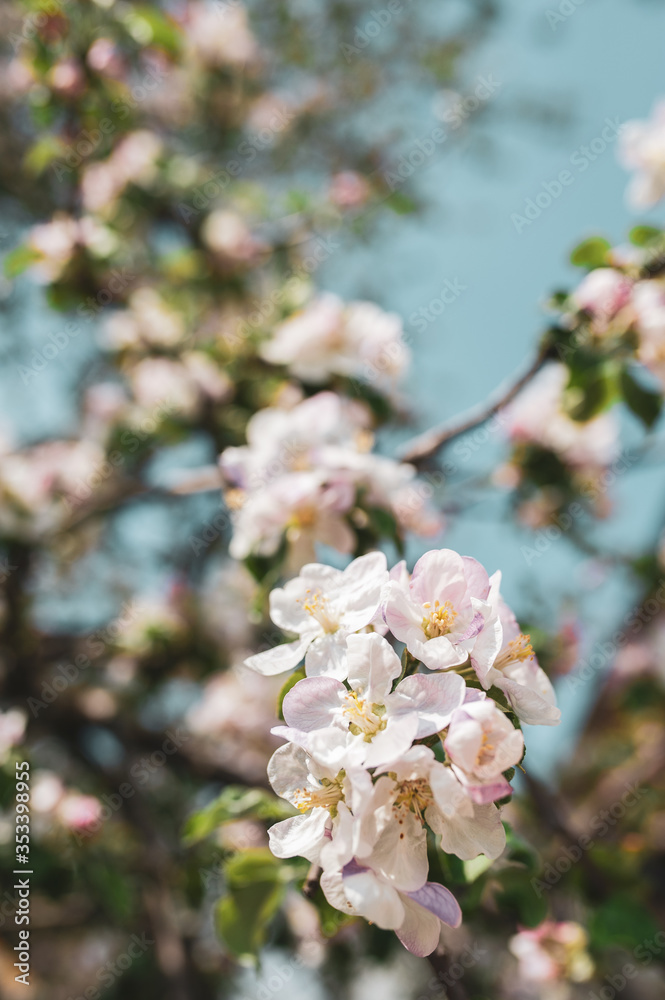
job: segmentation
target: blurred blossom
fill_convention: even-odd
[[[117,248],[117,238],[108,228],[89,216],[84,216],[78,220],[58,212],[49,222],[35,226],[29,231],[28,246],[40,256],[32,265],[32,270],[36,278],[45,283],[55,282],[59,279],[79,246],[87,248],[93,255],[103,257],[108,256]]]
[[[211,7],[199,0],[195,0],[187,6],[187,19],[185,25],[185,33],[193,57],[210,67],[234,67],[243,68],[257,64],[259,57],[259,47],[250,29],[246,10],[238,4],[219,4]]]
[[[88,164],[83,171],[81,181],[81,193],[84,206],[88,211],[103,214],[109,214],[115,202],[128,184],[132,183],[142,187],[149,187],[157,175],[157,162],[162,152],[163,146],[162,140],[153,132],[143,129],[126,135],[116,146],[108,159]]]
[[[250,646],[252,638],[252,625],[247,610],[257,598],[257,585],[245,567],[233,560],[226,560],[222,566],[217,568],[205,585],[202,598],[203,610],[208,630],[223,646],[224,655]],[[215,518],[211,520],[214,531]],[[202,533],[204,541],[206,536]]]
[[[69,792],[57,805],[56,815],[62,825],[73,831],[81,832],[96,824],[100,820],[102,813],[102,806],[100,801],[93,796]]]
[[[26,450],[0,454],[0,529],[24,537],[33,537],[62,525],[70,515],[69,498],[74,496],[82,481],[88,480],[99,468],[105,457],[103,448],[92,440],[75,441],[51,441]]]
[[[528,983],[548,984],[564,980],[575,982],[585,982],[592,977],[594,970],[593,962],[587,950],[588,938],[584,928],[574,922],[562,922],[546,921],[534,930],[522,930],[509,941],[509,948],[518,960],[520,978]]]
[[[156,290],[145,285],[133,291],[128,300],[128,309],[116,311],[110,315],[105,324],[105,341],[112,349],[136,348],[143,345],[168,347],[178,344],[185,335],[184,323],[180,315],[171,309]]]
[[[624,124],[619,137],[618,155],[621,163],[626,169],[636,171],[629,185],[627,196],[630,205],[637,209],[647,208],[657,203],[665,194],[665,101],[659,101],[655,107],[651,118],[647,121],[630,121]]]
[[[214,675],[205,685],[202,698],[187,714],[185,722],[192,733],[201,739],[200,751],[223,767],[227,767],[250,782],[264,779],[268,759],[279,744],[279,740],[270,734],[270,729],[277,724],[276,706],[283,679],[262,677],[250,669],[238,664],[226,672]]]
[[[544,368],[531,383],[504,412],[506,431],[513,442],[536,444],[557,454],[564,463],[575,469],[602,468],[610,464],[618,455],[618,427],[612,414],[604,413],[588,421],[574,421],[564,410],[564,395],[569,376],[568,368],[564,364],[550,363]]]
[[[85,436],[93,440],[104,442],[107,438],[113,426],[123,418],[128,406],[128,398],[122,386],[114,382],[104,382],[93,385],[86,389],[83,400],[83,428]]]
[[[0,764],[4,764],[9,757],[9,752],[11,748],[20,744],[24,736],[27,720],[26,714],[22,710],[16,709],[11,709],[6,712],[0,711]]]
[[[192,352],[182,356],[181,361],[164,358],[146,358],[140,361],[130,370],[129,379],[136,402],[145,411],[152,412],[167,405],[174,414],[185,419],[192,419],[200,413],[203,402],[207,399],[219,402],[227,398],[231,390],[231,383],[225,373],[206,355],[201,352]]]
[[[665,387],[665,286],[660,280],[639,281],[635,286],[633,294],[633,307],[636,318],[636,327],[639,339],[638,358],[660,381]]]
[[[371,189],[366,179],[355,171],[344,171],[333,175],[329,191],[330,200],[340,209],[347,209],[360,207],[366,202],[371,192]]]
[[[573,300],[577,307],[586,311],[591,314],[592,318],[606,324],[610,322],[631,301],[632,281],[620,272],[611,267],[593,269],[583,280],[572,295]]]
[[[251,265],[262,254],[267,253],[268,245],[254,237],[243,218],[235,212],[224,210],[212,212],[206,219],[201,230],[203,240],[210,249],[224,259],[234,265]]]
[[[334,294],[322,294],[276,328],[271,338],[262,345],[260,350],[263,357],[271,363],[287,365],[295,376],[309,382],[323,382],[332,374],[361,377],[371,382],[384,381],[397,378],[407,366],[410,356],[403,340],[403,326],[399,315],[385,312],[371,302],[357,302],[346,305]]]
[[[56,63],[48,73],[47,79],[54,91],[68,97],[78,96],[84,92],[85,86],[85,75],[81,66],[78,62],[72,59],[68,59]]]
[[[126,618],[117,620],[118,629],[115,638],[115,645],[121,650],[140,656],[147,655],[162,644],[174,642],[184,634],[186,624],[183,616],[171,600],[152,597],[143,597],[135,600],[131,607],[132,614]]]
[[[90,68],[101,74],[116,78],[122,78],[125,68],[123,61],[113,41],[106,37],[98,37],[91,45],[86,56],[86,60]]]

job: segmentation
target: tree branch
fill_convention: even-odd
[[[548,340],[544,339],[536,356],[528,368],[514,381],[508,385],[504,384],[496,391],[494,400],[474,408],[465,415],[418,435],[399,450],[398,457],[403,461],[417,463],[431,457],[441,448],[456,438],[485,423],[512,401],[515,397],[535,376],[551,356],[551,345]]]

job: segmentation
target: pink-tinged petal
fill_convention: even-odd
[[[341,871],[337,870],[324,870],[320,881],[321,887],[325,897],[332,907],[348,914],[356,914],[356,910],[346,896],[344,889],[344,879]]]
[[[432,913],[444,923],[453,928],[459,927],[462,921],[462,912],[454,895],[443,885],[433,882],[427,882],[423,887],[416,891],[411,891],[407,894],[412,900]]]
[[[366,859],[369,866],[380,874],[399,891],[410,891],[422,887],[426,882],[429,869],[426,834],[423,826],[413,813],[406,812],[397,819],[394,819],[383,829],[372,851]]]
[[[472,773],[475,769],[476,762],[481,751],[483,743],[483,730],[476,720],[460,718],[456,718],[451,726],[448,734],[444,742],[444,749],[453,762],[466,772]]]
[[[422,622],[424,614],[423,609],[410,599],[398,583],[392,581],[386,586],[384,609],[384,619],[395,637],[400,641],[407,642],[407,636],[415,630],[419,632],[421,639],[424,635],[422,628]]]
[[[498,617],[494,617],[484,623],[482,630],[478,636],[470,654],[471,663],[482,683],[485,679],[501,648],[503,637],[503,630]]]
[[[290,801],[294,802],[294,793],[308,782],[309,774],[306,751],[292,742],[278,748],[272,756],[268,764],[268,778],[273,789],[277,795]]]
[[[377,633],[351,634],[347,640],[347,659],[349,683],[354,690],[370,701],[379,704],[384,704],[390,692],[393,680],[399,676],[402,668],[400,660],[388,641]]]
[[[454,712],[463,704],[466,690],[466,686],[462,678],[455,674],[442,674],[432,675],[416,674],[402,680],[389,700],[389,714],[402,714],[416,711],[419,722],[416,738],[420,739],[438,732],[448,725]]]
[[[306,732],[330,727],[340,718],[342,701],[346,693],[346,689],[340,681],[329,677],[309,677],[297,682],[284,698],[282,710],[286,723],[290,727]]]
[[[412,598],[419,603],[431,602],[432,606],[437,599],[442,603],[450,600],[456,609],[463,603],[467,593],[467,586],[464,563],[461,556],[452,550],[442,549],[427,552],[419,559],[414,568],[411,581]]]
[[[272,676],[295,668],[301,660],[311,642],[311,638],[306,637],[291,643],[285,643],[249,657],[244,661],[245,665],[266,676]]]
[[[466,642],[468,640],[474,638],[479,635],[485,623],[485,617],[481,611],[475,611],[472,618],[462,632],[455,632],[454,639],[456,643]]]
[[[404,922],[404,908],[398,892],[391,886],[381,881],[372,872],[368,871],[343,877],[344,892],[348,900],[357,911],[368,920],[382,928],[394,930]]]
[[[270,849],[277,858],[303,857],[312,862],[318,862],[321,849],[325,843],[325,828],[330,819],[328,811],[321,808],[316,808],[309,813],[290,818],[272,826],[268,832]]]
[[[466,816],[459,812],[447,817],[441,826],[441,847],[447,853],[454,854],[462,860],[470,860],[482,854],[493,860],[499,857],[505,848],[506,839],[505,830],[501,821],[499,811],[494,804],[479,805],[472,804],[473,812],[471,816]],[[430,810],[428,809],[428,824]]]
[[[401,925],[396,931],[396,935],[406,949],[415,955],[421,958],[431,954],[438,947],[441,930],[441,922],[434,914],[411,899],[407,896],[402,897],[405,916]]]
[[[346,634],[342,632],[323,635],[314,640],[307,651],[305,661],[306,672],[309,677],[331,677],[341,681],[347,678],[348,671],[346,645]]]
[[[468,589],[472,596],[482,600],[486,600],[490,591],[490,579],[487,572],[480,562],[471,557],[463,556],[462,558]]]
[[[341,801],[337,805],[337,814],[333,825],[332,838],[324,844],[320,852],[320,864],[325,869],[342,869],[354,856],[354,819],[345,802]]]
[[[494,780],[483,783],[478,783],[471,779],[464,782],[465,791],[471,801],[476,804],[481,805],[494,802],[512,794],[512,788],[505,778],[501,777]],[[458,778],[459,776],[462,780],[464,776],[458,773]]]
[[[373,767],[383,765],[400,758],[411,746],[418,730],[418,716],[414,713],[393,719],[389,719],[386,728],[375,735],[370,743],[363,742],[364,748],[364,763],[366,767]]]
[[[423,641],[423,633],[412,632],[407,640],[408,650],[431,670],[447,669],[463,664],[468,658],[468,652],[463,646],[455,647],[446,635]]]
[[[500,676],[494,679],[493,683],[505,693],[519,719],[526,724],[537,725],[559,725],[561,714],[556,705],[556,696],[551,683],[542,669],[535,664],[525,663],[513,669],[510,677]]]

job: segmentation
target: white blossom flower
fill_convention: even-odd
[[[429,551],[417,562],[408,585],[395,581],[390,582],[384,609],[386,623],[396,638],[406,643],[409,652],[431,669],[445,669],[461,665],[471,657],[471,662],[484,666],[493,660],[499,648],[499,630],[489,628],[490,606],[487,602],[490,586],[488,574],[478,562],[447,549]],[[476,647],[476,639],[488,623],[488,629],[482,643]]]
[[[462,915],[458,904],[450,891],[438,883],[426,882],[416,890],[401,891],[383,879],[369,868],[352,861],[340,871],[324,872],[320,886],[331,905],[344,912],[361,916],[382,928],[394,930],[401,943],[415,955],[422,957],[432,953],[438,946],[442,923],[454,927],[460,926]]]
[[[628,189],[627,197],[631,206],[638,209],[648,208],[660,201],[665,194],[665,102],[661,100],[656,104],[651,119],[647,121],[630,121],[624,124],[619,136],[618,157],[623,166],[635,172]]]
[[[369,625],[377,613],[388,576],[386,557],[381,553],[370,553],[355,560],[343,571],[321,564],[306,564],[297,578],[270,593],[270,615],[273,622],[285,631],[298,634],[300,638],[294,642],[272,648],[249,658],[246,664],[263,674],[279,673],[297,666],[304,654],[307,675],[330,675],[341,680],[347,676],[346,641],[349,635]]]
[[[523,736],[491,699],[480,699],[464,705],[453,716],[444,744],[445,751],[452,762],[453,770],[473,801],[479,803],[491,802],[510,794],[510,785],[502,773],[515,765],[522,759],[524,748]]]
[[[331,753],[338,753],[340,731],[346,735],[349,758],[371,768],[397,759],[410,748],[414,740],[430,736],[447,726],[455,710],[462,704],[466,690],[464,682],[458,675],[414,675],[404,678],[391,693],[393,682],[401,673],[401,662],[387,640],[375,633],[349,635],[347,642],[347,666],[350,689],[333,677],[310,677],[300,681],[287,693],[282,706],[287,728],[275,730],[279,734],[303,743],[310,750],[315,748],[321,759],[329,759]]]

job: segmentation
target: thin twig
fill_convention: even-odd
[[[398,456],[402,461],[418,463],[432,456],[442,447],[456,438],[485,423],[511,402],[520,391],[531,381],[551,355],[551,346],[548,341],[544,340],[535,358],[528,368],[514,381],[498,388],[493,401],[474,408],[464,416],[456,418],[436,428],[432,428],[412,439],[399,451]]]
[[[314,862],[309,868],[302,890],[303,895],[308,899],[312,899],[316,893],[319,886],[322,873],[322,868]]]

